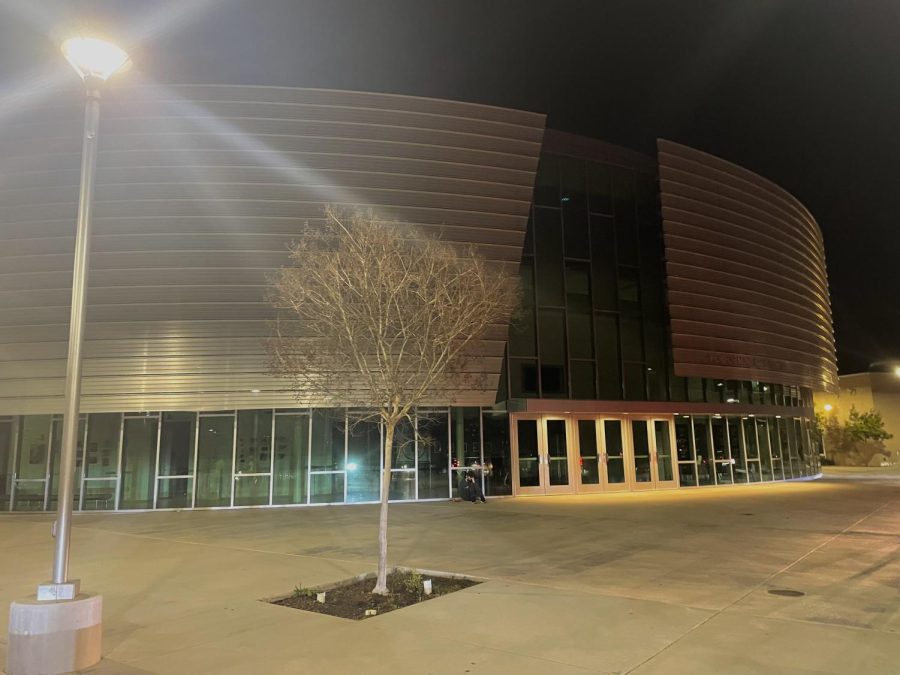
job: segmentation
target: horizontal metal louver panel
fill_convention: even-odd
[[[792,195],[758,175],[705,153],[663,139],[657,141],[667,272],[667,282],[675,373],[684,376],[770,381],[827,390],[837,387],[835,347],[823,244],[820,229],[808,211]]]
[[[459,245],[472,245],[493,264],[515,269],[519,262],[544,127],[544,115],[466,103],[372,93],[282,88],[218,86],[117,87],[105,94],[101,112],[100,145],[88,297],[83,394],[84,411],[193,410],[300,405],[282,382],[267,373],[265,346],[271,312],[265,302],[269,277],[287,260],[287,247],[307,223],[314,228],[326,203],[376,209],[382,216],[413,223]],[[4,163],[0,170],[0,415],[61,411],[83,115],[77,92],[63,92],[37,109],[6,119],[0,135]],[[476,347],[472,370],[481,384],[464,391],[447,391],[433,404],[490,405],[494,402],[507,333],[507,317],[500,317]],[[348,391],[362,386],[348,379]]]

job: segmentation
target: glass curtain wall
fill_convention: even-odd
[[[123,415],[118,413],[89,414],[87,421],[87,437],[83,447],[83,488],[80,502],[82,510],[107,510],[113,507],[116,502],[120,471],[119,451],[123,429]],[[151,482],[151,495],[153,472],[149,466],[143,477]],[[82,422],[79,438],[83,438],[84,422]]]
[[[159,441],[157,490],[155,501],[156,508],[190,508],[193,504],[195,456],[197,437],[197,414],[192,412],[167,412],[162,414],[162,428]]]
[[[142,415],[124,415],[122,442],[122,465],[119,509],[153,509],[154,492],[156,477],[155,470],[158,446],[160,417],[159,413],[150,413]]]
[[[7,511],[10,507],[14,469],[13,463],[15,454],[13,448],[15,419],[10,417],[0,417],[0,511]]]
[[[197,465],[196,469],[197,483],[195,499],[195,507],[222,507],[231,505],[233,477],[233,464],[235,456],[235,438],[236,416],[233,412],[221,413],[200,413],[198,421]]]

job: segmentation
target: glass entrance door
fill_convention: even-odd
[[[594,492],[624,490],[629,488],[626,476],[626,448],[623,436],[623,420],[618,418],[601,418],[592,417],[575,419],[575,428],[577,433],[580,476],[579,492]]]
[[[516,494],[547,494],[572,492],[574,488],[573,474],[570,459],[570,435],[566,419],[546,416],[516,416],[513,425],[513,439],[515,450],[517,485]]]
[[[672,437],[672,425],[670,419],[638,418],[631,418],[629,423],[631,439],[631,458],[629,469],[632,486],[635,490],[676,487],[676,483],[674,475],[672,449],[674,445]]]

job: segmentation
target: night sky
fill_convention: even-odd
[[[133,53],[140,77],[159,82],[284,85],[366,90],[465,100],[548,113],[549,127],[592,136],[652,154],[660,136],[721,156],[773,180],[801,200],[818,220],[825,238],[841,373],[864,371],[871,362],[900,356],[900,2],[857,0],[612,1],[372,0],[177,0],[173,2],[0,0],[0,93],[6,99],[49,73],[71,83],[55,43],[76,27],[98,27]]]

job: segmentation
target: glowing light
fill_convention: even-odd
[[[353,462],[350,462],[346,464],[346,470],[352,471],[357,469],[358,467],[357,463]]]
[[[250,393],[256,394],[260,393],[261,390],[259,389],[252,389],[251,388]]]
[[[129,55],[116,45],[101,39],[95,38],[76,37],[68,39],[62,43],[61,50],[64,56],[82,78],[94,77],[104,81],[130,63]]]
[[[728,403],[738,403],[739,401],[738,399],[734,398],[727,398],[726,401]]]
[[[829,412],[833,410],[833,408],[832,404],[828,403],[823,406],[823,407],[826,412]]]
[[[900,377],[900,366],[896,366],[894,369],[894,375],[898,377]]]

